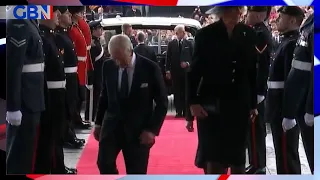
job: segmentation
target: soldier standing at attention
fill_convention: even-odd
[[[78,61],[74,46],[74,45],[68,34],[69,28],[72,23],[71,19],[71,15],[68,10],[67,6],[60,6],[59,9],[61,13],[59,20],[59,26],[56,28],[58,45],[64,50],[64,68],[66,76],[66,114],[67,122],[66,132],[64,140],[66,147],[73,148],[79,148],[83,146],[86,141],[83,139],[77,139],[72,122],[77,118],[77,110],[78,86],[78,82],[77,67]]]
[[[282,124],[282,110],[284,109],[283,104],[284,85],[291,67],[293,57],[293,53],[299,36],[299,28],[304,18],[304,13],[300,7],[296,6],[284,6],[278,9],[279,15],[277,22],[277,27],[281,37],[281,41],[275,53],[274,59],[271,65],[268,82],[268,90],[266,100],[266,117],[270,123],[272,132],[273,141],[275,149],[277,168],[277,174],[301,174],[301,168],[299,154],[298,150],[299,146],[299,137],[300,131],[297,126],[286,133],[283,131]]]
[[[80,114],[81,113],[82,105],[85,100],[86,91],[87,69],[87,45],[86,40],[79,26],[79,22],[82,18],[83,21],[83,13],[85,9],[84,6],[69,6],[68,9],[72,16],[72,25],[68,33],[74,44],[78,60],[78,65],[77,69],[79,85],[77,109],[77,117],[75,120],[74,125],[79,128],[82,128],[87,129],[90,127],[90,123],[83,121]]]
[[[303,24],[300,30],[300,36],[297,42],[297,45],[294,52],[291,69],[286,80],[284,88],[284,103],[282,127],[285,132],[289,133],[298,123],[301,130],[301,134],[309,165],[312,175],[314,172],[314,127],[313,125],[314,119],[312,111],[313,107],[310,107],[310,104],[306,104],[310,86],[313,87],[313,81],[311,81],[313,76],[314,40],[314,14],[311,14]],[[309,98],[313,99],[312,95],[310,95]]]
[[[41,20],[39,27],[41,31],[41,35],[43,42],[43,48],[45,55],[45,67],[44,71],[45,77],[45,86],[44,84],[46,110],[41,114],[40,129],[40,133],[37,150],[37,154],[35,162],[35,174],[65,174],[65,168],[63,160],[63,145],[62,140],[63,128],[66,121],[65,116],[65,87],[66,85],[64,69],[63,54],[64,49],[59,49],[57,45],[55,29],[58,24],[58,20],[61,13],[55,6],[53,9],[53,19],[47,20]]]
[[[248,6],[248,13],[246,18],[245,23],[253,28],[256,34],[256,44],[255,48],[257,52],[258,56],[257,69],[257,96],[258,110],[259,114],[256,119],[250,122],[250,129],[249,133],[248,146],[250,166],[246,168],[246,173],[251,174],[266,174],[266,124],[264,118],[264,101],[267,90],[267,83],[270,61],[271,54],[272,50],[272,37],[271,33],[268,29],[264,22],[266,18],[268,9],[266,6]]]
[[[43,86],[44,88],[44,55],[42,47],[42,40],[39,31],[38,22],[35,20],[7,20],[7,42],[6,46],[7,50],[7,112],[6,119],[8,123],[6,132],[7,140],[6,150],[7,154],[6,164],[7,174],[33,174],[33,160],[35,155],[37,140],[37,130],[40,120],[41,112],[45,110],[44,95]]]
[[[102,35],[102,30],[101,21],[93,21],[89,23],[89,25],[91,30],[92,38],[91,48],[90,52],[94,67],[94,73],[92,79],[90,79],[94,82],[89,82],[89,84],[93,84],[93,107],[92,120],[94,120],[96,115],[97,107],[101,91],[102,85],[102,69],[104,61],[105,61],[104,50],[100,43],[100,38]],[[86,105],[89,106],[89,104]]]

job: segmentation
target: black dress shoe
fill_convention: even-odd
[[[246,174],[266,174],[266,167],[262,168],[256,168],[252,166],[250,166],[246,168]]]
[[[184,116],[183,117],[182,113],[177,113],[175,117],[176,118],[183,118]]]
[[[256,168],[254,168],[251,164],[250,166],[246,167],[246,174],[254,174],[255,170],[256,172]]]
[[[65,167],[65,174],[77,174],[77,169],[73,168]]]
[[[87,122],[82,121],[82,122],[77,123],[75,124],[75,128],[82,129],[89,129],[91,126],[91,124]]]
[[[64,146],[65,148],[74,149],[80,149],[82,146],[83,148],[83,146],[85,142],[85,140],[81,139],[77,139],[78,138],[65,142]]]

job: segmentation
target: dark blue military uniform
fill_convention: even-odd
[[[92,120],[94,120],[97,111],[97,107],[101,91],[102,85],[102,67],[105,60],[106,60],[104,52],[104,48],[102,46],[100,42],[100,37],[92,36],[92,42],[90,51],[91,57],[91,59],[93,63],[94,69],[93,73],[90,78],[87,79],[92,82],[89,82],[89,84],[93,84],[93,96],[92,101],[93,99],[93,105]],[[89,23],[92,32],[94,29],[102,28],[101,23],[101,21],[93,21]],[[89,114],[90,98],[87,98],[86,105],[85,119],[89,119]],[[90,97],[89,91],[86,97]]]
[[[282,123],[283,116],[282,115],[283,106],[284,88],[285,82],[290,70],[293,57],[293,53],[296,46],[297,41],[299,37],[299,33],[298,29],[281,34],[280,39],[280,43],[275,53],[274,59],[271,65],[269,77],[268,82],[268,90],[266,104],[266,118],[270,123],[273,137],[273,141],[276,155],[277,171],[278,174],[301,174],[301,169],[298,149],[299,147],[299,129],[297,126],[287,132],[283,132]],[[277,11],[280,13],[299,18],[302,20],[304,16],[304,14],[300,7],[294,6],[288,7],[282,7]]]
[[[46,94],[45,93],[46,101],[46,110],[41,114],[40,131],[40,135],[38,145],[36,163],[35,173],[42,174],[48,174],[52,173],[59,174],[63,174],[65,171],[64,162],[60,159],[64,157],[56,157],[57,153],[63,151],[63,143],[62,139],[64,132],[63,128],[66,122],[65,115],[65,93],[66,81],[64,69],[64,64],[63,59],[64,49],[60,49],[57,47],[56,34],[54,30],[47,27],[43,25],[40,25],[40,29],[42,33],[43,44],[43,48],[45,53],[45,80],[46,82],[44,87]]]
[[[309,165],[312,173],[314,170],[314,127],[307,126],[304,120],[304,116],[306,112],[306,102],[310,86],[311,80],[311,76],[313,76],[313,64],[314,52],[313,48],[314,24],[314,14],[310,15],[301,28],[300,32],[300,36],[297,42],[297,45],[294,51],[294,55],[290,72],[285,83],[284,96],[284,102],[283,117],[289,119],[296,119],[299,126],[301,130],[301,134]]]
[[[270,60],[272,49],[272,37],[271,33],[267,27],[264,22],[260,22],[252,26],[252,27],[256,33],[256,44],[255,48],[257,52],[258,56],[257,69],[257,86],[258,106],[258,110],[259,114],[255,121],[251,121],[250,126],[249,136],[248,143],[249,159],[251,167],[250,168],[251,170],[247,169],[247,173],[260,173],[264,174],[266,165],[266,140],[265,142],[266,134],[266,126],[264,118],[264,98],[266,94],[267,88],[267,81],[269,70]],[[265,6],[249,6],[247,11],[263,12],[267,12],[268,8]]]
[[[77,110],[78,88],[78,80],[77,69],[78,59],[74,47],[74,45],[68,34],[68,28],[56,27],[57,35],[57,44],[59,48],[64,50],[63,58],[64,60],[64,69],[66,76],[66,115],[67,121],[66,133],[64,137],[64,140],[66,147],[79,148],[83,146],[85,142],[85,140],[77,138],[74,130],[73,123],[77,117]]]
[[[34,20],[7,20],[7,42],[6,46],[7,52],[7,112],[14,112],[21,111],[22,115],[22,121],[20,126],[16,126],[8,125],[7,128],[7,174],[28,174],[33,173],[33,161],[36,144],[37,129],[40,119],[40,114],[45,108],[43,86],[44,88],[44,76],[43,72],[44,68],[44,60],[42,46],[42,41],[39,32],[38,23]]]

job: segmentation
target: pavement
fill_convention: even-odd
[[[273,144],[272,136],[270,128],[267,125],[267,135],[266,139],[267,151],[267,174],[272,175],[276,175],[276,167],[275,156],[275,152]],[[81,155],[82,151],[82,149],[77,150],[65,149],[65,162],[66,166],[71,167],[76,167],[78,161]],[[311,174],[308,164],[302,141],[300,136],[299,148],[301,165],[302,170],[302,174]],[[80,138],[85,139],[87,140],[90,134],[91,130],[80,130],[82,131],[77,131],[77,137]],[[167,115],[174,114],[172,111],[167,113],[169,114]]]

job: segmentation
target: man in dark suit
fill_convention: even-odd
[[[185,39],[186,35],[185,32],[185,28],[182,24],[175,27],[175,30],[177,38],[168,43],[167,51],[166,68],[166,74],[167,78],[172,80],[173,88],[174,99],[174,103],[176,110],[176,118],[186,117],[187,120],[192,118],[190,114],[187,109],[189,109],[186,104],[186,71],[187,73],[192,58],[193,50],[193,43]]]
[[[124,35],[116,35],[111,38],[108,45],[109,51],[113,59],[105,62],[103,68],[103,85],[97,114],[95,124],[94,135],[95,139],[99,141],[98,166],[101,174],[118,174],[116,163],[116,158],[122,149],[126,165],[126,170],[127,174],[146,174],[150,149],[155,142],[155,136],[158,136],[164,120],[167,111],[168,101],[165,85],[159,67],[154,62],[134,53],[132,45],[129,38]]]
[[[136,47],[138,43],[133,35],[133,30],[131,25],[127,23],[124,23],[121,28],[122,32],[122,34],[123,34],[129,37],[131,41],[131,42],[133,45],[133,47]]]
[[[145,44],[146,37],[144,32],[141,31],[137,33],[137,37],[138,45],[134,48],[134,52],[137,54],[147,58],[157,63],[156,53],[155,52],[152,47],[149,46]]]
[[[138,9],[138,6],[132,6],[131,8],[127,10],[125,16],[128,17],[141,17],[142,15],[141,11]]]

